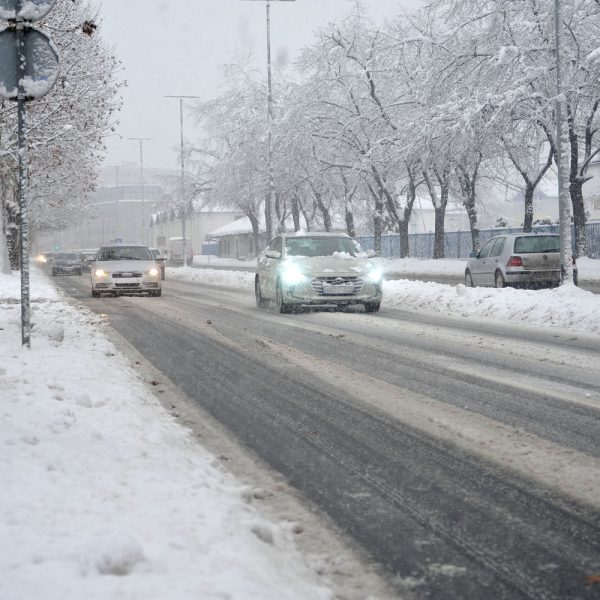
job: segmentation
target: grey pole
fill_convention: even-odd
[[[183,107],[183,103],[184,99],[198,99],[200,96],[182,95],[168,95],[164,98],[174,98],[179,100],[180,118],[180,163],[181,167],[180,180],[181,206],[182,237],[183,239],[182,249],[183,255],[183,263],[184,267],[188,266],[187,259],[187,235],[186,210],[187,208],[185,198],[185,168],[184,145],[184,130]]]
[[[556,157],[558,176],[561,252],[560,260],[561,266],[561,284],[573,283],[572,249],[571,234],[571,210],[569,193],[568,154],[568,137],[562,121],[563,108],[565,108],[564,114],[566,114],[566,99],[563,93],[561,56],[562,46],[562,7],[561,0],[555,0],[555,41],[556,63],[556,99],[555,103],[556,121]]]
[[[25,92],[21,83],[25,75],[26,62],[23,54],[24,40],[24,22],[19,18],[16,24],[16,41],[18,48],[18,64],[19,80],[17,106],[18,118],[18,173],[19,177],[18,188],[20,216],[20,239],[21,299],[22,345],[30,347],[30,284],[29,261],[29,233],[28,210],[28,161],[26,135],[26,101]],[[19,1],[18,14],[22,8]]]
[[[144,177],[143,154],[143,142],[151,140],[154,138],[142,137],[131,137],[127,140],[134,141],[139,141],[140,169],[140,184],[141,192],[142,214],[142,240],[145,245],[147,243],[146,234],[145,200],[145,186]]]
[[[269,187],[268,194],[265,203],[265,214],[267,243],[272,239],[272,212],[275,201],[275,191],[274,176],[272,135],[273,131],[273,105],[272,82],[271,55],[271,32],[270,5],[271,1],[296,1],[294,0],[259,0],[266,1],[267,50],[268,99],[268,155]]]

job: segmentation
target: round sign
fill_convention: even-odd
[[[20,20],[30,22],[36,21],[46,16],[51,11],[57,0],[0,0],[0,19],[7,20]]]
[[[0,32],[0,96],[13,100],[18,99],[20,85],[26,100],[34,100],[42,97],[49,92],[55,83],[59,73],[59,58],[58,53],[48,36],[37,29],[28,28],[23,31],[22,55],[24,60],[24,71],[22,79],[19,75],[16,37],[17,33],[13,27]]]

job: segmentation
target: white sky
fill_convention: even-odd
[[[265,2],[241,0],[100,0],[102,21],[101,34],[106,42],[115,49],[124,66],[124,77],[128,82],[128,88],[124,90],[124,106],[120,116],[119,136],[107,139],[109,149],[105,165],[115,165],[130,161],[138,162],[139,148],[137,142],[128,141],[126,137],[149,137],[155,139],[144,143],[144,164],[150,167],[176,167],[179,142],[179,109],[177,100],[162,98],[167,94],[197,95],[207,99],[213,95],[221,82],[221,66],[243,54],[255,56],[259,65],[264,63],[266,76],[266,35]],[[299,49],[311,43],[315,29],[351,11],[354,0],[297,0],[293,2],[272,2],[272,59],[295,60]],[[408,11],[420,4],[421,0],[363,0],[363,5],[376,21]],[[191,119],[185,114],[186,123],[185,138],[193,137]]]

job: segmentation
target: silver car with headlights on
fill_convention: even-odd
[[[103,292],[114,296],[125,294],[140,294],[145,293],[152,296],[161,296],[161,276],[160,267],[154,259],[150,251],[146,246],[139,244],[121,244],[104,246],[100,248],[91,269],[92,297],[99,297]]]
[[[373,257],[366,254],[355,240],[343,233],[285,233],[274,238],[258,259],[255,286],[256,303],[259,308],[265,308],[273,301],[280,313],[290,312],[296,309],[342,307],[360,304],[364,305],[366,311],[371,313],[379,310],[382,298],[382,271],[369,259]]]

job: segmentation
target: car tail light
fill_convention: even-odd
[[[519,256],[511,256],[508,261],[506,266],[509,267],[522,267],[523,265],[522,258]]]

